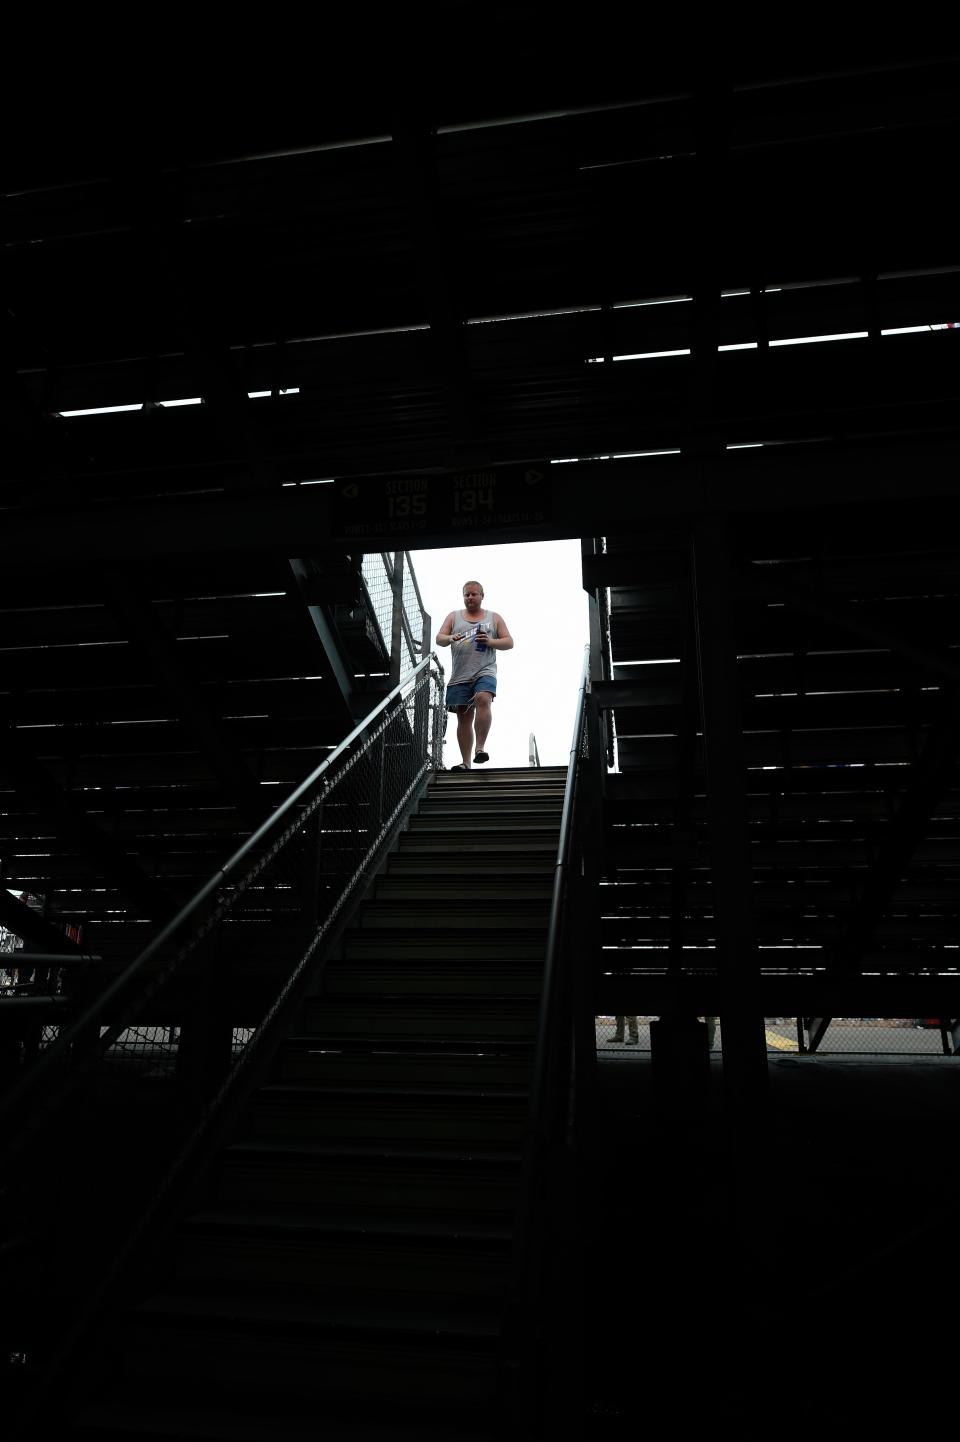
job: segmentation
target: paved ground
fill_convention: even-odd
[[[771,1055],[768,1103],[750,1120],[737,1119],[724,1104],[721,1061],[714,1056],[704,1094],[672,1110],[658,1094],[649,1052],[620,1047],[600,1049],[596,1140],[588,1158],[584,1222],[589,1380],[584,1436],[591,1439],[627,1422],[645,1426],[657,1437],[700,1427],[737,1426],[741,1436],[880,1431],[916,1424],[922,1400],[949,1386],[955,1369],[952,1328],[941,1319],[952,1292],[956,1197],[960,1168],[956,1139],[960,1097],[960,1061],[931,1055]]]

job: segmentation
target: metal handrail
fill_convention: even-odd
[[[0,962],[5,969],[39,966],[57,968],[100,962],[103,958],[97,954],[76,952],[29,952],[23,949],[0,954],[0,956],[10,958],[9,962]]]
[[[556,1034],[563,989],[566,979],[560,954],[570,855],[574,838],[573,820],[579,752],[583,733],[590,676],[590,646],[586,645],[566,778],[549,919],[541,1000],[539,1007],[525,1150],[515,1236],[512,1309],[514,1313],[514,1344],[518,1337],[530,1341],[530,1329],[524,1319],[530,1314],[535,1284],[535,1247],[542,1233],[537,1223],[538,1183],[544,1179],[544,1158],[550,1129],[546,1110],[558,1095],[557,1075],[562,1054],[562,1043]],[[508,1359],[508,1365],[522,1365],[517,1355]]]
[[[253,852],[285,822],[299,802],[321,782],[325,774],[390,707],[421,673],[434,664],[443,672],[439,658],[431,652],[404,678],[294,790],[236,850],[161,929],[124,970],[58,1038],[38,1059],[30,1070],[0,1103],[0,1121],[20,1111],[26,1099],[45,1083],[74,1043],[94,1028],[100,1028],[105,1011],[143,972],[152,959],[183,930],[186,924]],[[109,1031],[118,1035],[128,1023],[128,1019],[114,1024]],[[274,844],[279,848],[287,838],[279,837]],[[293,829],[298,830],[303,818],[298,817]],[[164,975],[163,982],[168,981],[172,971]]]
[[[113,1255],[103,1264],[46,1364],[39,1384],[28,1398],[20,1416],[17,1437],[32,1432],[51,1392],[56,1392],[61,1376],[91,1334],[93,1325],[149,1238],[173,1216],[187,1185],[193,1184],[202,1173],[203,1161],[211,1159],[216,1142],[269,1062],[281,1022],[301,996],[311,973],[308,968],[322,939],[338,936],[347,916],[344,904],[398,825],[430,764],[439,761],[439,732],[426,730],[424,754],[374,838],[363,861],[323,921],[314,930],[249,1041],[213,1095],[201,1105],[194,1124],[144,1208],[124,1236],[121,1232]],[[212,881],[236,869],[249,852],[289,815],[290,810],[361,737],[371,744],[401,712],[386,713],[402,693],[418,693],[432,667],[442,687],[443,667],[431,653],[352,732],[218,871]],[[128,975],[190,916],[210,893],[209,881],[128,968]],[[325,798],[335,789],[338,777],[321,793]],[[352,757],[340,771],[341,776],[352,767]],[[292,826],[295,833],[303,823],[302,815]]]

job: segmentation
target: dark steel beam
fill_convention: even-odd
[[[334,503],[335,485],[277,487],[266,495],[231,494],[153,497],[132,502],[108,501],[89,508],[82,504],[5,514],[0,541],[0,560],[6,573],[35,570],[37,556],[62,564],[156,557],[267,551],[286,558],[336,545],[364,551],[444,547],[454,544],[560,539],[605,534],[614,529],[636,530],[656,517],[693,517],[721,508],[728,513],[772,514],[862,503],[915,517],[918,505],[949,507],[955,499],[960,440],[881,446],[850,442],[841,449],[824,446],[731,451],[711,456],[675,455],[554,466],[547,457],[529,462],[544,475],[544,518],[534,523],[495,519],[488,529],[470,531],[454,525],[448,504],[423,517],[422,530],[392,529],[382,502],[388,475],[348,479],[358,489],[360,509],[385,518],[359,540],[346,535]],[[304,477],[332,474],[328,456],[298,466]],[[429,475],[451,484],[448,470],[398,468],[392,475]],[[138,453],[129,463],[137,468],[143,456]]]
[[[440,189],[437,178],[434,134],[426,118],[415,115],[415,100],[398,112],[392,127],[398,186],[410,230],[412,251],[425,313],[429,321],[437,382],[445,400],[455,454],[463,458],[474,448],[474,430],[472,387],[462,315],[457,310],[451,265],[454,248],[450,245],[451,219],[440,214]]]
[[[743,742],[734,611],[734,592],[726,524],[722,516],[708,516],[697,521],[692,532],[692,574],[709,823],[709,839],[721,993],[719,1013],[723,1034],[724,1079],[731,1095],[748,1103],[763,1097],[767,1082],[767,1059],[758,989],[759,970],[752,905],[746,791],[746,765]]]
[[[700,721],[700,692],[698,681],[697,637],[691,579],[688,574],[680,588],[680,602],[683,611],[681,669],[681,692],[676,789],[673,813],[673,840],[681,847],[688,846],[694,851],[697,842],[694,813],[697,744]],[[690,861],[681,853],[673,863],[671,879],[671,911],[669,952],[672,969],[679,970],[683,963],[686,913],[690,874]]]
[[[853,974],[843,977],[821,971],[814,974],[761,974],[756,987],[757,1006],[754,1014],[762,1037],[764,1016],[801,1016],[807,1024],[848,1016],[869,1016],[894,1018],[931,1017],[954,1018],[960,1015],[960,971],[938,975],[918,971],[913,974],[864,976]],[[724,985],[720,976],[688,973],[674,977],[664,972],[654,975],[619,973],[597,976],[594,1009],[596,1015],[627,1013],[659,1015],[673,1011],[699,1015],[719,1014],[724,998]]]
[[[337,698],[341,704],[344,722],[348,729],[354,723],[357,698],[355,679],[347,665],[326,607],[310,598],[312,593],[312,578],[309,564],[304,558],[290,558],[288,563],[296,588],[296,594],[308,619],[314,645],[319,642],[328,675],[335,680]]]
[[[0,924],[23,940],[47,952],[55,953],[80,954],[80,948],[62,932],[24,903],[15,897],[4,887],[0,886]],[[9,964],[16,966],[17,953],[11,953]]]
[[[811,1053],[816,1053],[833,1019],[831,1016],[810,1016],[803,1019],[807,1035],[806,1049]]]

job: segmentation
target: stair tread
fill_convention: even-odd
[[[352,927],[346,932],[345,941],[374,940],[380,941],[393,935],[401,935],[407,940],[411,940],[411,932],[419,931],[423,939],[434,945],[448,942],[461,947],[465,944],[464,937],[472,938],[474,949],[477,948],[477,923],[467,918],[461,928],[448,927],[400,927],[394,924],[376,928]],[[502,954],[502,948],[522,943],[528,945],[532,934],[548,930],[548,920],[538,919],[538,923],[527,930],[512,930],[505,927],[496,929],[497,963],[502,966],[515,959]]]
[[[470,1009],[478,1002],[488,1003],[491,1008],[498,1009],[502,1006],[523,1006],[526,1011],[536,1006],[536,998],[517,997],[513,994],[484,989],[480,991],[459,991],[455,993],[436,993],[434,997],[436,1005],[430,1009],[437,1010],[452,1006],[453,1001],[465,1003],[458,1010]],[[377,1005],[388,1002],[392,1007],[406,1004],[409,1010],[423,1009],[431,1000],[431,994],[412,995],[402,992],[395,993],[386,990],[377,994]],[[332,997],[325,994],[311,994],[308,1000],[334,1006],[346,999],[342,994]],[[369,1002],[371,998],[361,995],[358,999]]]
[[[187,1439],[191,1442],[319,1442],[408,1442],[493,1442],[498,1433],[482,1421],[434,1424],[432,1418],[403,1421],[394,1416],[379,1421],[358,1417],[354,1408],[347,1417],[318,1413],[313,1405],[306,1415],[293,1417],[287,1405],[280,1414],[255,1413],[248,1409],[241,1414],[224,1410],[220,1389],[210,1411],[166,1399],[150,1398],[142,1404],[121,1400],[84,1406],[77,1419],[80,1428],[150,1437]]]
[[[428,849],[424,848],[393,852],[390,856],[384,878],[391,880],[412,875],[418,877],[426,875],[432,878],[448,874],[460,874],[467,861],[474,865],[473,854],[462,849],[458,852],[451,852],[447,846]],[[484,869],[484,875],[491,875],[491,865],[501,866],[503,875],[512,879],[525,875],[552,876],[556,863],[556,846],[544,846],[535,851],[532,847],[522,851],[486,853],[488,863]]]
[[[490,878],[485,874],[477,880],[482,883],[484,890],[482,895],[477,895],[478,903],[482,903],[486,915],[496,911],[509,915],[524,914],[532,909],[530,905],[531,897],[519,896],[506,898],[489,894]],[[383,898],[379,896],[363,902],[360,914],[379,911],[414,910],[420,913],[423,909],[422,898]],[[434,896],[430,902],[430,911],[443,916],[449,913],[458,914],[463,910],[461,899],[454,900],[444,896]],[[549,912],[549,899],[535,898],[539,904],[536,910]]]
[[[295,1237],[302,1236],[351,1236],[359,1233],[395,1238],[446,1241],[457,1240],[506,1242],[512,1240],[513,1230],[509,1225],[478,1220],[420,1217],[403,1214],[352,1211],[349,1216],[334,1212],[326,1213],[315,1211],[300,1213],[278,1211],[272,1213],[259,1208],[255,1211],[208,1209],[191,1214],[182,1225],[187,1232],[199,1231],[238,1232],[244,1235]]]
[[[417,1100],[455,1101],[460,1103],[468,1099],[492,1099],[522,1102],[528,1098],[530,1092],[521,1088],[489,1092],[478,1086],[469,1092],[462,1088],[440,1088],[426,1084],[413,1086],[351,1087],[347,1085],[339,1085],[333,1089],[316,1087],[306,1082],[277,1082],[257,1089],[255,1096],[259,1098],[328,1098],[332,1096],[356,1097],[368,1100],[373,1098]]]
[[[78,1415],[78,1426],[126,1435],[149,1436],[156,1438],[179,1438],[186,1442],[320,1442],[397,1442],[471,1442],[494,1442],[498,1433],[482,1422],[436,1423],[427,1418],[403,1424],[393,1417],[380,1420],[362,1420],[353,1408],[349,1417],[320,1415],[314,1406],[307,1415],[294,1417],[287,1408],[279,1415],[225,1412],[221,1396],[210,1411],[176,1403],[161,1406],[149,1399],[140,1406],[134,1402],[99,1403],[84,1407]]]
[[[320,1331],[375,1331],[412,1336],[427,1334],[437,1339],[444,1337],[495,1339],[499,1334],[499,1318],[486,1309],[452,1309],[410,1306],[408,1298],[394,1308],[369,1306],[366,1299],[339,1298],[326,1303],[319,1297],[304,1299],[256,1295],[242,1296],[174,1291],[157,1295],[139,1304],[132,1315],[136,1318],[167,1319],[181,1324],[185,1321],[208,1319],[240,1326],[255,1324],[261,1327],[306,1329]]]
[[[376,884],[376,902],[394,905],[399,903],[422,904],[426,901],[434,904],[435,880],[407,875],[402,877],[383,877]],[[542,876],[525,878],[512,876],[500,879],[498,887],[501,898],[550,901],[552,894],[552,881],[548,872],[544,872]],[[459,880],[444,878],[444,901],[468,899],[476,897],[476,881],[474,876],[465,875]]]
[[[371,1055],[380,1058],[394,1054],[412,1057],[459,1057],[471,1060],[496,1059],[496,1050],[502,1049],[506,1056],[532,1056],[533,1043],[508,1038],[491,1043],[483,1042],[476,1043],[482,1050],[476,1050],[474,1045],[462,1039],[405,1038],[389,1039],[389,1045],[379,1036],[341,1038],[331,1038],[328,1033],[295,1033],[286,1038],[286,1045],[301,1050],[306,1049],[345,1055]]]
[[[300,1157],[367,1159],[374,1157],[384,1160],[417,1161],[470,1162],[478,1160],[512,1163],[519,1159],[520,1151],[488,1148],[485,1144],[473,1144],[468,1148],[459,1148],[453,1143],[444,1145],[443,1149],[393,1143],[389,1144],[309,1141],[305,1139],[261,1137],[255,1140],[246,1139],[232,1143],[226,1149],[228,1155],[287,1155]]]
[[[563,792],[559,790],[553,795],[544,793],[532,799],[530,795],[517,793],[510,796],[499,795],[489,798],[489,805],[497,814],[522,815],[552,812],[562,810]],[[421,801],[416,814],[418,817],[441,810],[462,816],[463,812],[454,796],[428,793]],[[471,789],[472,798],[479,804],[483,804],[488,798],[480,797]]]

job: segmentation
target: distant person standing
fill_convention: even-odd
[[[451,678],[446,690],[446,710],[457,715],[457,739],[463,763],[450,768],[455,771],[470,771],[473,763],[484,764],[489,758],[485,747],[492,720],[492,703],[497,690],[496,651],[513,649],[513,639],[502,617],[483,606],[484,590],[478,581],[468,581],[463,588],[463,608],[448,614],[435,639],[440,647],[453,647]]]
[[[624,1034],[626,1022],[629,1030],[629,1044],[637,1046],[639,1042],[638,1019],[637,1015],[615,1015],[615,1035],[610,1039],[612,1043],[623,1044],[625,1039]]]

